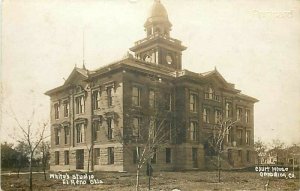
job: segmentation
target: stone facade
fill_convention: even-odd
[[[145,24],[146,38],[136,42],[130,50],[134,52],[134,56],[130,54],[125,58],[109,65],[95,70],[89,70],[75,67],[70,75],[63,85],[45,93],[51,97],[51,170],[87,170],[89,165],[90,170],[111,171],[133,171],[137,168],[134,159],[134,148],[143,146],[143,140],[138,140],[132,135],[136,132],[133,128],[136,120],[142,130],[150,127],[151,119],[159,112],[159,118],[169,125],[170,137],[157,148],[155,162],[151,163],[155,170],[203,169],[209,166],[209,162],[211,158],[207,144],[208,138],[214,126],[218,126],[217,121],[220,117],[238,121],[226,136],[224,144],[225,150],[222,156],[230,167],[244,167],[253,164],[255,156],[253,147],[254,141],[254,103],[258,101],[254,98],[244,95],[231,84],[226,81],[216,69],[205,73],[196,73],[182,69],[182,53],[186,48],[177,40],[170,37],[171,26],[166,10],[159,1],[155,1],[150,15]]]

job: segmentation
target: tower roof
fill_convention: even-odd
[[[165,23],[171,26],[171,24],[168,18],[168,14],[166,9],[160,1],[161,0],[154,0],[154,3],[151,8],[150,11],[149,18],[148,16],[147,20],[145,24],[145,28],[147,25],[161,23]]]

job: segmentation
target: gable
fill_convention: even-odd
[[[69,76],[66,80],[64,84],[65,87],[65,85],[76,84],[80,84],[82,80],[86,79],[88,78],[88,74],[87,70],[81,69],[75,67]]]
[[[215,70],[204,74],[203,76],[205,80],[208,83],[206,84],[210,84],[214,86],[214,87],[223,88],[228,88],[232,89],[234,88],[232,84],[228,83],[223,77],[217,70]]]

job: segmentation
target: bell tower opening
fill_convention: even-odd
[[[146,34],[146,38],[135,42],[135,46],[129,49],[134,52],[136,58],[148,63],[151,64],[163,65],[170,68],[177,70],[182,70],[182,52],[187,48],[181,45],[181,41],[170,37],[170,34],[172,25],[169,20],[167,11],[163,5],[160,0],[155,0],[150,11],[149,17],[147,19],[144,25],[145,30]]]

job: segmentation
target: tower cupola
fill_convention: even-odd
[[[135,53],[135,58],[139,59],[145,62],[150,64],[163,65],[171,69],[180,70],[183,68],[181,63],[182,57],[182,53],[186,48],[185,46],[181,45],[181,41],[170,37],[170,33],[172,25],[168,18],[168,14],[166,9],[163,5],[160,0],[155,0],[150,10],[150,14],[146,21],[144,25],[146,33],[146,38],[136,41],[134,47],[129,49]]]
[[[148,36],[155,34],[157,34],[169,36],[169,34],[171,30],[172,25],[169,20],[168,17],[167,11],[163,5],[160,1],[161,0],[155,0],[153,5],[150,11],[149,17],[147,19],[144,25],[146,31]]]

